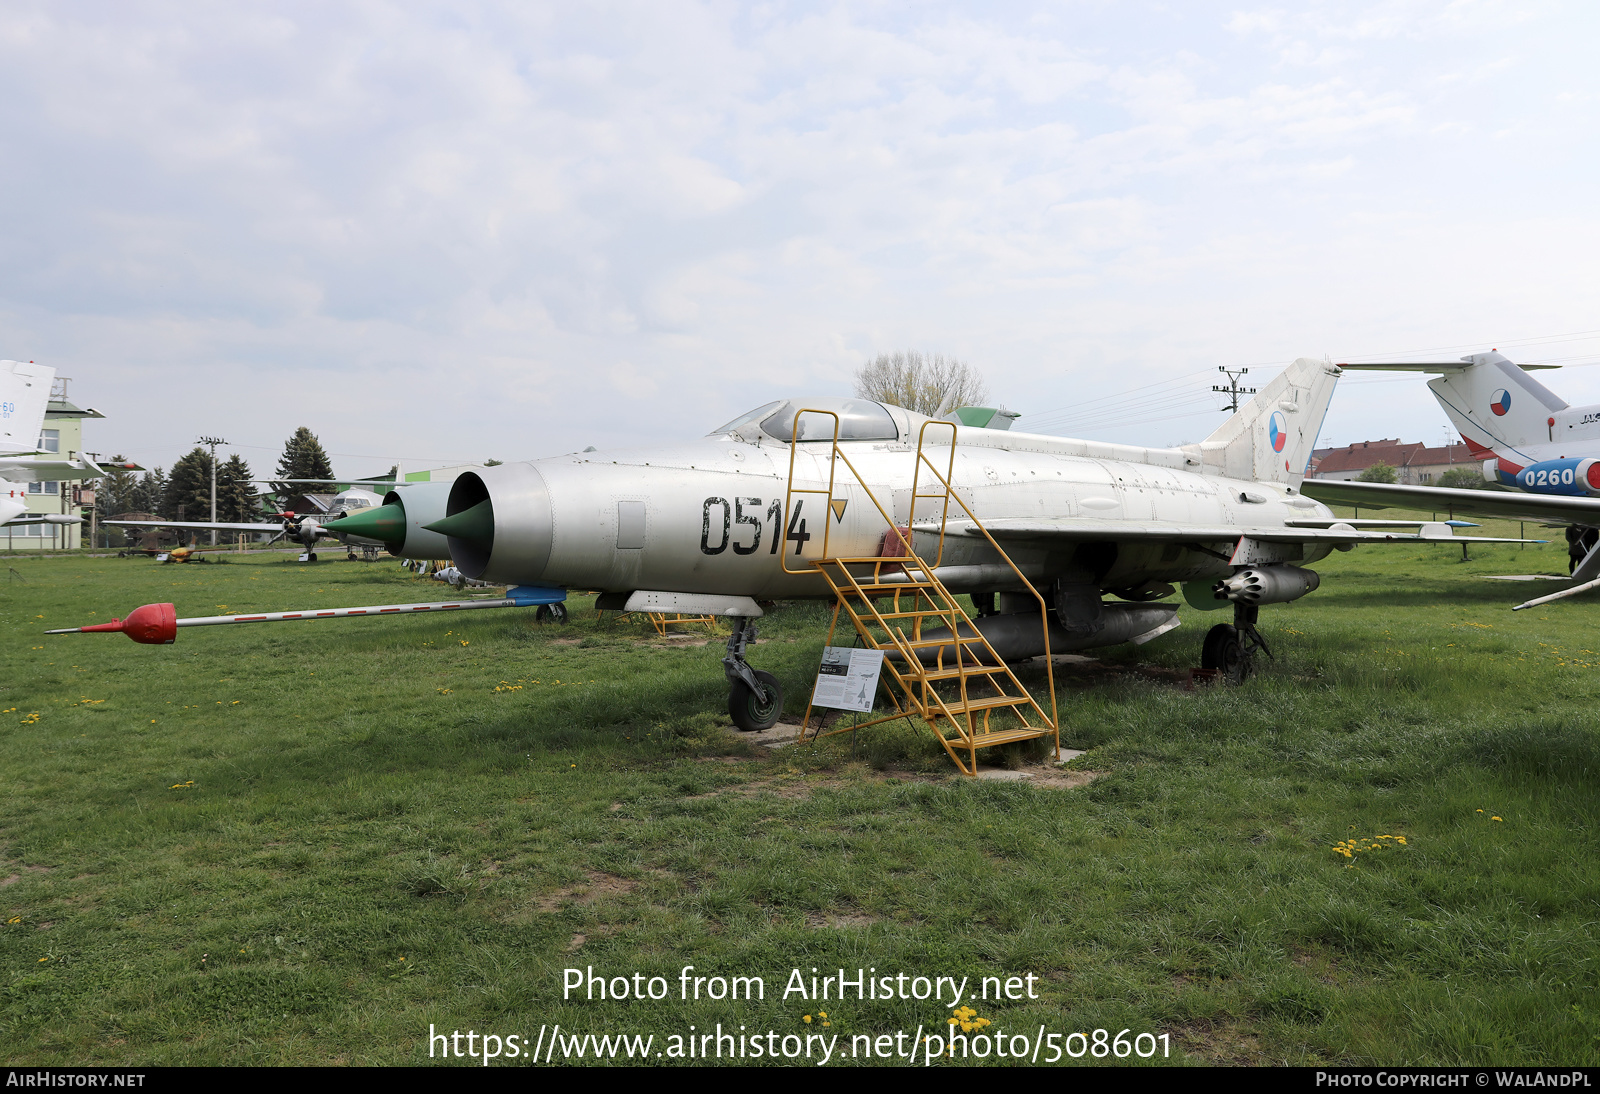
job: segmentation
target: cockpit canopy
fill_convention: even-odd
[[[764,405],[713,431],[710,435],[761,433],[786,443],[793,439],[796,413],[802,410],[819,410],[838,415],[840,441],[898,440],[899,432],[893,417],[882,404],[866,400],[832,397],[781,400]],[[801,442],[832,440],[834,421],[827,414],[806,414],[800,418]]]
[[[343,511],[348,512],[358,509],[381,505],[383,499],[373,492],[362,488],[353,487],[340,492],[333,497],[329,507],[330,511]]]

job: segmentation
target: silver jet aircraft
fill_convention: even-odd
[[[819,573],[792,573],[820,554],[824,525],[832,557],[892,555],[896,540],[875,498],[898,525],[913,526],[917,554],[940,529],[937,513],[910,509],[915,447],[927,417],[856,398],[771,402],[687,444],[646,450],[581,453],[466,472],[452,484],[445,519],[426,527],[447,536],[454,562],[467,576],[510,586],[599,589],[600,607],[726,615],[736,622],[725,660],[733,719],[746,730],[772,724],[781,706],[772,676],[752,671],[743,658],[762,600],[830,596]],[[1145,641],[1177,626],[1177,605],[1152,603],[1183,587],[1185,599],[1200,611],[1234,606],[1234,623],[1213,626],[1204,644],[1204,665],[1241,680],[1263,642],[1255,627],[1259,606],[1293,600],[1317,588],[1318,576],[1302,566],[1363,541],[1452,540],[1452,529],[1441,523],[1366,521],[1385,530],[1363,530],[1300,493],[1300,484],[1340,371],[1330,363],[1300,358],[1204,442],[1171,449],[1144,448],[993,429],[961,428],[955,447],[951,485],[1055,611],[1048,646],[1054,651]],[[976,624],[1006,659],[1034,656],[1046,647],[1037,611],[1027,614],[1015,575],[970,520],[950,523],[937,577],[949,589],[991,606]],[[834,420],[806,409],[837,414],[840,448],[863,481],[853,482],[829,466]],[[829,502],[789,491],[792,446],[796,488],[834,482]],[[1412,534],[1389,530],[1396,523],[1419,528]],[[931,434],[949,445],[954,429]]]
[[[809,565],[826,548],[831,557],[901,555],[904,544],[894,528],[908,528],[919,557],[941,532],[946,538],[935,574],[952,593],[969,593],[984,609],[974,624],[1006,660],[1155,638],[1177,626],[1178,604],[1158,602],[1181,587],[1189,605],[1203,611],[1234,607],[1233,622],[1213,625],[1203,645],[1203,664],[1238,682],[1265,644],[1255,626],[1260,606],[1293,600],[1319,587],[1318,575],[1303,566],[1362,542],[1455,541],[1445,523],[1341,520],[1299,488],[1340,370],[1330,363],[1300,358],[1203,442],[1170,449],[1136,447],[985,428],[953,427],[897,407],[856,399],[798,399],[769,403],[687,444],[614,452],[585,452],[465,472],[443,491],[405,503],[405,491],[338,523],[409,555],[426,536],[443,536],[456,566],[469,578],[509,586],[504,601],[177,619],[171,605],[151,605],[97,630],[120,630],[141,642],[169,642],[183,626],[556,603],[571,589],[601,590],[597,608],[724,615],[735,623],[724,661],[731,716],[743,730],[770,727],[783,709],[777,681],[744,658],[765,599],[829,597],[829,586]],[[1031,594],[976,524],[911,504],[918,444],[945,448],[936,462],[950,469],[950,486],[1054,609],[1047,634]],[[835,415],[839,450],[861,476],[856,482],[833,464]]]

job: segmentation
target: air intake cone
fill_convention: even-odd
[[[380,541],[391,550],[398,550],[404,543],[406,535],[406,518],[403,505],[392,502],[379,506],[350,512],[339,518],[328,522],[325,527],[337,533],[355,535]]]
[[[426,530],[433,531],[453,539],[460,539],[479,547],[486,553],[493,549],[495,524],[492,500],[486,499],[461,512],[425,526]]]

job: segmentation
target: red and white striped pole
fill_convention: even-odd
[[[300,611],[178,618],[173,603],[148,604],[136,609],[125,619],[114,619],[110,623],[45,631],[49,634],[109,632],[122,632],[136,642],[147,644],[169,644],[175,641],[177,628],[228,624],[396,615],[417,613],[526,606],[554,601],[539,597],[511,596],[494,599],[304,610]]]

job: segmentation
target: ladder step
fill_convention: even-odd
[[[931,648],[957,644],[988,644],[981,634],[969,636],[963,636],[907,641],[904,645],[912,649]]]
[[[1006,707],[1031,706],[1031,699],[1027,696],[1002,696],[969,699],[966,705],[967,709],[974,711]],[[961,702],[955,699],[944,699],[944,705],[954,714],[964,713]]]
[[[1024,729],[1000,731],[976,735],[963,743],[972,747],[981,748],[1034,739],[1047,735],[1049,731],[1042,729],[1031,729]]]
[[[931,669],[917,675],[921,678],[932,681],[989,675],[996,675],[1006,673],[1007,669],[1004,665],[994,666],[983,666],[965,666],[957,668]]]
[[[953,613],[944,611],[928,610],[919,610],[917,611],[885,612],[875,612],[877,618],[886,619],[915,618],[930,618],[937,617],[943,621],[944,625],[948,625],[948,617]]]
[[[885,597],[891,593],[929,592],[934,586],[932,581],[873,581],[861,582],[851,585],[839,581],[837,586],[845,592],[852,593],[858,597]]]

